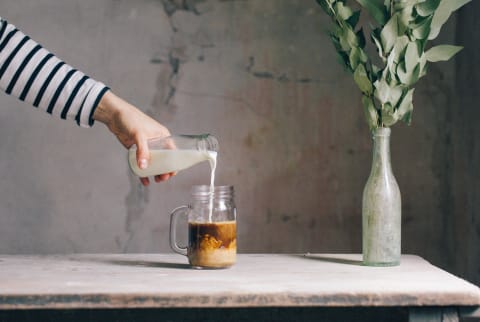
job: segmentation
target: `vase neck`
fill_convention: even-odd
[[[380,127],[375,130],[373,134],[373,152],[372,171],[380,171],[388,173],[392,172],[391,168],[390,155],[390,135],[391,131],[390,128],[386,128]]]

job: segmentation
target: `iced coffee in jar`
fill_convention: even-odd
[[[191,195],[192,199],[189,205],[176,208],[171,215],[170,238],[170,245],[174,251],[188,257],[190,265],[196,268],[224,268],[232,266],[236,261],[236,208],[234,202],[234,191],[232,186],[217,186],[213,188],[206,186],[193,186]],[[177,218],[183,215],[188,217],[188,247],[182,247],[177,244],[176,235]]]

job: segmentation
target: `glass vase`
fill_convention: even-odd
[[[362,213],[362,230],[363,264],[369,266],[394,266],[400,264],[401,246],[401,197],[399,187],[391,169],[390,150],[390,128],[379,127],[373,133],[373,154],[371,171],[363,192]]]

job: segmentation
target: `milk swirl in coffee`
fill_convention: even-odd
[[[189,261],[193,267],[204,267],[217,268],[228,267],[234,264],[236,260],[236,221],[224,221],[222,222],[202,223],[190,222],[188,225],[189,229],[188,255]]]

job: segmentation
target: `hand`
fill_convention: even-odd
[[[111,91],[107,91],[100,101],[94,113],[93,118],[105,124],[121,143],[127,149],[135,143],[137,147],[137,152],[136,157],[139,168],[144,169],[149,166],[150,154],[148,148],[147,140],[151,138],[167,137],[171,134],[168,129],[132,105],[115,95]],[[175,173],[168,173],[155,176],[155,182],[167,181]],[[139,178],[144,186],[149,185],[149,178]]]

